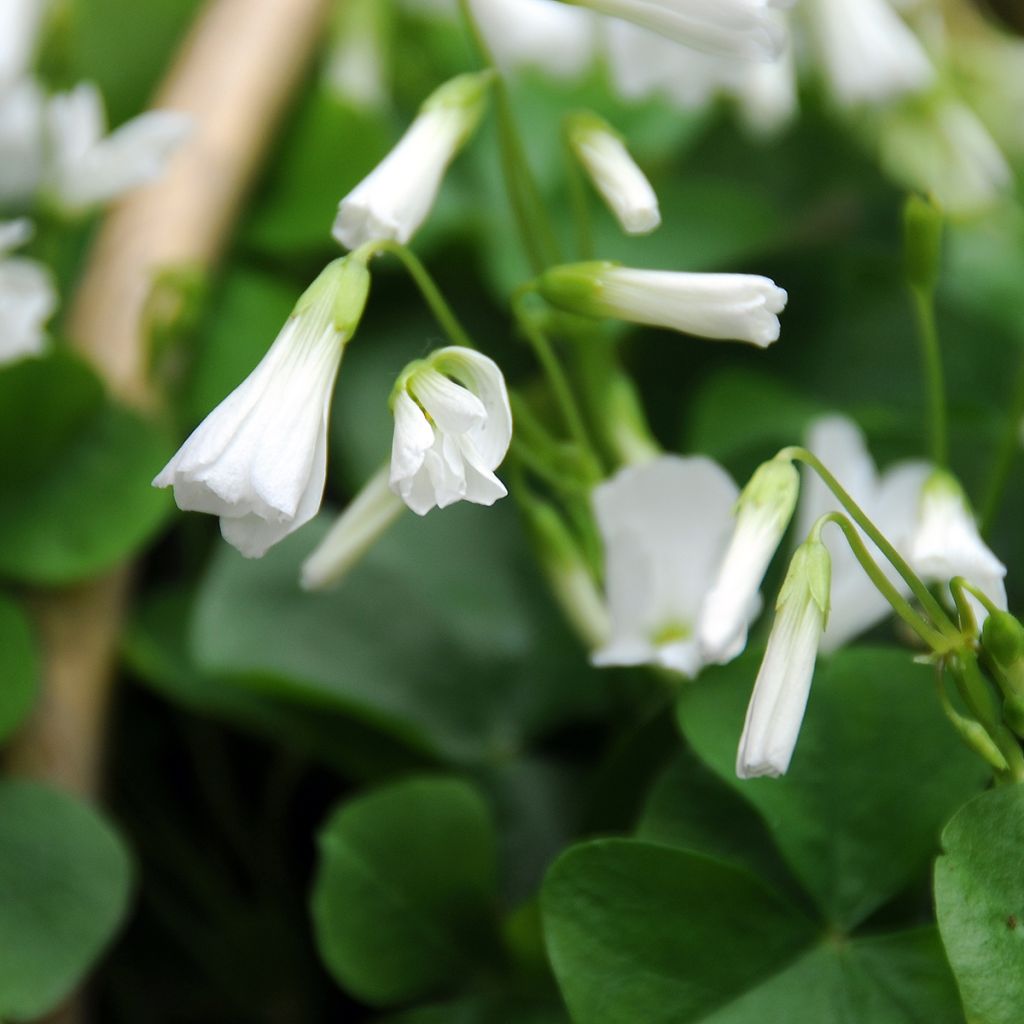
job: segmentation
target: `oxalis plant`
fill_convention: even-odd
[[[1019,1024],[1024,1016],[1024,628],[1017,616],[1024,394],[1024,216],[1013,192],[1023,152],[1024,46],[1013,10],[959,0],[510,0],[200,3],[0,0],[0,737],[9,751],[0,793],[0,1022],[89,1018],[105,1022],[374,1020],[389,1024]]]

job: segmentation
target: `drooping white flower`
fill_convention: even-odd
[[[771,9],[790,6],[790,0],[568,0],[606,15],[632,22],[694,49],[736,58],[752,60],[771,59],[781,52],[785,42]]]
[[[156,487],[173,486],[178,508],[218,515],[223,536],[246,557],[258,557],[317,514],[325,483],[328,414],[331,394],[342,354],[360,319],[369,289],[369,274],[364,263],[349,256],[330,263],[302,297],[260,364],[198,427],[153,482]]]
[[[965,105],[954,100],[942,99],[934,102],[886,112],[880,123],[880,149],[882,162],[888,172],[911,187],[931,195],[946,212],[955,216],[969,216],[985,212],[1007,195],[1013,183],[1013,173],[1003,153],[978,117]]]
[[[966,498],[959,484],[949,473],[940,470],[932,474],[925,483],[921,494],[918,520],[909,547],[909,560],[915,571],[929,580],[944,583],[957,576],[962,576],[988,596],[1000,609],[1006,610],[1007,602],[1004,580],[1007,569],[983,541]],[[979,623],[984,621],[986,613],[980,602],[968,594]]]
[[[850,107],[862,104],[879,104],[927,89],[935,81],[935,72],[922,44],[907,25],[885,0],[812,0],[809,9],[826,76],[833,95],[841,105]]]
[[[620,137],[605,121],[592,113],[579,113],[568,119],[566,131],[572,150],[626,233],[631,235],[646,234],[654,230],[661,222],[658,199],[649,181],[632,157]]]
[[[39,32],[48,4],[47,0],[0,0],[0,89],[10,86],[28,74],[34,61]]]
[[[778,315],[786,306],[787,293],[766,277],[745,274],[687,273],[633,269],[605,262],[592,262],[555,267],[538,278],[539,292],[552,304],[583,315],[615,318],[635,323],[666,328],[707,338],[740,340],[765,348],[779,338],[780,330]]]
[[[13,207],[26,205],[35,193],[43,172],[44,138],[43,127],[45,100],[41,88],[34,80],[26,78],[5,89],[0,89],[0,205]]]
[[[921,490],[933,469],[929,463],[915,460],[898,463],[879,475],[861,431],[853,421],[837,414],[820,418],[810,425],[804,444],[814,453],[892,544],[906,558],[916,525]],[[888,617],[893,610],[865,573],[839,531],[828,531],[823,538],[832,559],[832,609],[820,649],[832,652]],[[841,510],[840,503],[816,474],[805,468],[798,511],[798,535],[806,536],[816,521],[827,513]],[[906,597],[910,590],[873,543],[863,533],[861,539],[892,584]]]
[[[472,12],[498,67],[506,71],[526,67],[538,68],[554,78],[575,79],[590,65],[595,55],[596,33],[596,19],[590,12],[568,6],[555,0],[470,0]]]
[[[665,455],[639,465],[626,468],[594,489],[593,503],[605,550],[605,586],[612,633],[606,644],[594,653],[592,660],[598,666],[655,664],[693,678],[707,662],[701,651],[697,631],[705,601],[717,575],[732,532],[732,510],[739,491],[726,472],[709,458]],[[755,603],[748,611],[748,622],[758,608]]]
[[[749,705],[737,756],[736,773],[741,778],[782,775],[788,770],[805,713],[819,645],[829,615],[830,561],[828,550],[820,540],[810,537],[795,553],[777,602],[776,615]]]
[[[338,518],[322,541],[302,565],[300,582],[303,588],[309,590],[320,590],[337,584],[395,521],[406,506],[392,491],[389,482],[389,470],[386,466],[373,476]]]
[[[393,397],[394,429],[389,487],[416,513],[423,516],[434,507],[443,508],[462,500],[488,506],[507,494],[507,490],[494,473],[507,452],[512,437],[512,417],[504,378],[495,361],[470,349],[454,346],[437,350],[427,358],[411,364],[399,377]]]
[[[745,647],[750,608],[757,602],[762,580],[789,524],[796,506],[800,485],[798,472],[789,460],[773,459],[759,467],[741,495],[736,509],[736,524],[727,550],[714,583],[705,600],[699,626],[699,637],[702,654],[710,662],[727,662]]]
[[[349,249],[355,249],[368,242],[385,239],[407,243],[425,219],[433,205],[448,166],[478,125],[485,109],[487,93],[492,79],[491,72],[459,75],[438,88],[424,103],[410,127],[382,162],[340,202],[333,229],[334,238]]]
[[[192,127],[192,118],[183,113],[165,110],[150,111],[130,120],[110,134],[106,135],[106,117],[101,93],[93,83],[82,82],[69,92],[52,96],[46,112],[46,132],[48,155],[44,186],[58,206],[70,213],[78,213],[110,200],[133,188],[156,179],[163,171],[168,159],[187,137]]]
[[[11,251],[28,241],[32,234],[32,225],[26,220],[0,222],[0,365],[42,352],[46,340],[45,325],[56,309],[58,300],[52,276],[46,267],[31,259],[9,256]]]

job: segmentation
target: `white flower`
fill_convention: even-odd
[[[0,365],[28,356],[39,354],[43,349],[46,338],[44,326],[57,308],[57,295],[51,274],[44,266],[33,260],[8,256],[9,251],[23,244],[32,236],[32,226],[26,219],[0,223]]]
[[[769,59],[778,55],[785,43],[771,9],[789,6],[789,0],[569,0],[600,13],[632,22],[684,45],[716,54],[750,60]]]
[[[328,415],[331,393],[344,348],[359,322],[370,285],[365,264],[350,257],[331,263],[307,290],[259,365],[199,426],[154,481],[154,487],[172,486],[179,508],[219,515],[223,536],[246,557],[257,557],[317,514],[325,482]]]
[[[1012,187],[1013,173],[1004,155],[981,121],[966,105],[953,100],[940,101],[887,112],[881,123],[881,159],[888,172],[909,185],[932,195],[942,208],[951,215],[969,216],[985,211],[1005,197]]]
[[[595,115],[581,112],[567,122],[567,132],[572,149],[625,232],[633,235],[650,233],[661,223],[658,199],[649,181],[629,153],[622,140],[607,123]]]
[[[0,0],[0,89],[15,83],[29,72],[34,61],[38,36],[48,0]]]
[[[810,13],[829,84],[837,101],[844,106],[882,103],[929,88],[935,78],[935,73],[921,43],[886,0],[811,0]]]
[[[503,375],[492,359],[472,350],[453,346],[433,352],[427,359],[409,365],[399,378],[393,399],[394,429],[389,485],[413,511],[422,516],[435,507],[443,508],[461,500],[489,506],[508,493],[494,473],[508,450],[512,434],[512,417]]]
[[[777,602],[776,615],[749,705],[738,751],[736,771],[740,778],[783,775],[789,767],[807,704],[819,644],[829,614],[830,560],[828,551],[818,539],[808,539],[795,553]]]
[[[1001,609],[1005,611],[1007,604],[1004,580],[1007,569],[983,541],[963,491],[955,479],[944,471],[936,471],[926,482],[921,495],[919,517],[909,548],[909,561],[917,573],[930,580],[945,583],[957,576],[962,576],[988,596]],[[984,621],[986,613],[979,601],[968,595],[979,623]]]
[[[0,89],[0,206],[23,206],[29,202],[37,189],[43,171],[43,125],[45,101],[42,91],[36,82],[26,78],[6,89]]]
[[[611,263],[594,262],[556,267],[542,275],[538,282],[540,293],[552,304],[583,315],[610,317],[641,324],[667,328],[707,338],[741,340],[763,348],[779,339],[780,329],[778,315],[786,306],[787,293],[768,278],[754,275],[686,273],[625,268]]]
[[[436,198],[447,167],[475,129],[485,109],[487,91],[493,77],[489,72],[457,76],[437,89],[424,103],[410,127],[382,162],[340,202],[333,230],[334,239],[351,250],[368,242],[386,239],[406,244],[426,218]]]
[[[735,529],[714,583],[705,600],[699,626],[699,637],[702,654],[708,662],[729,661],[745,647],[750,608],[756,605],[762,580],[788,526],[795,508],[800,488],[799,474],[790,461],[774,459],[760,466],[744,490],[737,505]]]
[[[655,664],[693,678],[705,664],[696,633],[707,595],[716,578],[732,532],[732,512],[739,490],[724,470],[708,458],[665,455],[640,465],[624,469],[594,490],[593,503],[605,550],[605,586],[611,626],[610,640],[592,656],[595,666]],[[747,621],[757,612],[755,605],[751,606]]]
[[[129,121],[107,136],[103,99],[93,83],[83,82],[69,92],[52,96],[46,112],[48,155],[44,184],[57,204],[67,212],[78,213],[110,200],[133,188],[156,179],[162,172],[170,156],[187,137],[192,127],[192,118],[180,112],[161,110],[147,112]]]
[[[322,541],[301,566],[301,586],[308,590],[320,590],[337,584],[393,523],[406,506],[390,489],[388,468],[386,466],[373,476],[338,518]]]
[[[590,12],[574,8],[553,0],[470,0],[472,11],[498,67],[504,70],[513,70],[524,66],[539,68],[554,78],[569,79],[578,77],[591,63],[595,54],[596,30],[595,18]]]
[[[880,475],[868,451],[863,434],[854,422],[839,415],[823,417],[810,425],[805,446],[819,458],[894,547],[906,558],[916,525],[921,490],[933,467],[924,461],[901,461]],[[893,610],[862,569],[840,532],[830,529],[823,538],[832,558],[832,610],[821,648],[825,652],[834,651],[889,616]],[[842,510],[837,499],[814,472],[805,468],[798,514],[798,535],[805,537],[817,520],[826,513]],[[862,539],[874,559],[892,583],[906,597],[910,590],[873,543],[862,534]]]

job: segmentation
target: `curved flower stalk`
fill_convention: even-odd
[[[611,632],[607,643],[594,653],[592,660],[598,666],[653,664],[694,678],[708,661],[701,649],[697,632],[705,604],[718,576],[732,531],[732,513],[739,491],[727,473],[709,458],[667,455],[624,469],[594,489],[593,504],[605,551],[605,583]],[[760,606],[755,593],[743,619],[743,630]],[[743,639],[736,647],[714,659],[724,661],[741,653]]]
[[[737,756],[736,773],[741,778],[782,775],[788,770],[805,713],[819,646],[829,614],[831,563],[828,548],[813,534],[795,553],[777,602],[775,619],[749,705]]]
[[[150,111],[132,119],[108,135],[102,97],[94,83],[82,82],[71,91],[51,97],[46,112],[47,159],[43,187],[58,207],[69,213],[80,213],[159,177],[172,153],[186,140],[192,128],[192,119],[186,114],[165,110]]]
[[[583,315],[614,318],[640,324],[666,328],[706,338],[739,340],[764,348],[776,341],[780,335],[779,313],[786,307],[787,293],[768,278],[754,275],[687,273],[626,268],[606,261],[558,266],[540,276],[537,285],[540,294],[553,305]]]
[[[410,364],[399,377],[391,400],[395,420],[390,471],[390,487],[412,511],[422,516],[435,507],[443,508],[462,500],[488,506],[508,494],[505,487],[494,473],[506,455],[512,437],[512,416],[504,379],[496,363],[486,356],[467,348],[453,346],[434,351],[428,358]]]
[[[574,154],[585,169],[594,185],[616,217],[624,232],[633,235],[647,234],[656,229],[661,222],[658,199],[648,179],[633,159],[620,136],[601,118],[589,112],[581,112],[570,117],[566,124],[567,138]]]
[[[156,487],[173,487],[178,508],[219,515],[222,535],[246,557],[257,557],[312,518],[319,508],[325,483],[328,415],[333,385],[345,345],[353,335],[361,317],[369,290],[369,274],[364,262],[348,257],[332,262],[300,298],[292,314],[255,370],[198,427],[153,482]]]
[[[785,37],[773,15],[772,9],[791,6],[791,0],[568,0],[599,13],[632,22],[694,49],[745,60],[768,60],[780,55],[785,45]]]
[[[27,242],[32,237],[32,226],[26,219],[0,223],[0,365],[41,353],[46,342],[45,325],[57,308],[58,297],[50,272],[41,264],[31,259],[9,256],[10,252]]]
[[[936,75],[922,43],[886,0],[810,0],[809,12],[826,79],[837,102],[844,107],[884,103],[928,89],[935,81]]]
[[[448,166],[476,128],[484,112],[492,75],[489,71],[460,75],[441,86],[424,102],[418,115],[397,144],[381,163],[340,202],[333,229],[335,239],[350,250],[370,242],[385,239],[407,244],[429,214]]]

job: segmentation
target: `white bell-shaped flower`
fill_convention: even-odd
[[[355,249],[369,242],[386,239],[406,244],[425,219],[433,205],[448,166],[476,128],[485,109],[487,93],[493,76],[488,72],[459,75],[440,87],[424,102],[419,113],[401,139],[381,163],[340,202],[333,229],[333,237],[346,248]]]
[[[332,262],[306,291],[264,358],[246,380],[206,417],[154,481],[154,487],[173,487],[178,508],[219,515],[223,537],[247,557],[257,557],[316,515],[325,485],[328,418],[331,394],[343,350],[358,325],[370,286],[366,264],[350,257]]]
[[[925,483],[921,494],[918,520],[909,546],[909,560],[915,571],[927,579],[945,584],[954,577],[962,576],[988,596],[1000,609],[1006,610],[1007,602],[1004,579],[1008,570],[983,541],[967,500],[959,484],[949,473],[940,470],[935,472]],[[986,618],[985,610],[977,600],[969,596],[980,624]]]
[[[538,278],[538,289],[547,301],[566,310],[584,315],[614,318],[640,324],[666,328],[706,338],[740,340],[762,348],[778,340],[780,333],[779,313],[785,308],[788,293],[766,277],[745,274],[687,273],[628,268],[605,262],[592,262],[555,267]]]
[[[817,538],[811,538],[799,547],[795,553],[777,602],[776,614],[763,660],[755,682],[738,751],[736,773],[741,778],[782,775],[788,770],[805,713],[819,645],[829,613],[830,560],[827,548]]]
[[[373,476],[338,518],[322,541],[301,566],[301,586],[308,590],[321,590],[335,585],[342,581],[350,570],[395,521],[405,508],[404,502],[391,491],[389,480],[389,470],[386,466]]]
[[[785,43],[772,9],[789,7],[792,0],[569,0],[599,13],[632,22],[684,45],[715,54],[750,60],[771,59],[780,53]]]
[[[702,653],[707,661],[730,661],[745,646],[750,609],[758,601],[761,582],[791,520],[799,493],[799,474],[790,461],[775,459],[760,466],[744,490],[737,505],[735,529],[713,585],[706,598],[699,623],[699,637]]]
[[[165,110],[150,111],[132,119],[108,135],[102,97],[93,83],[83,82],[67,93],[55,95],[50,99],[46,114],[47,162],[45,186],[55,204],[70,213],[79,213],[110,200],[133,188],[156,179],[163,171],[170,156],[186,139],[192,128],[192,118],[184,113]]]
[[[809,10],[828,83],[838,103],[850,107],[862,104],[879,104],[928,88],[935,79],[935,72],[922,44],[908,26],[885,0],[811,0]]]
[[[45,325],[57,308],[58,298],[52,277],[48,269],[34,260],[8,255],[11,251],[28,241],[32,234],[32,226],[26,219],[0,223],[0,365],[41,353],[46,342]]]
[[[392,400],[394,428],[390,474],[390,488],[416,513],[423,516],[434,507],[443,508],[462,500],[488,506],[507,494],[507,490],[494,473],[507,452],[512,437],[512,417],[504,378],[495,361],[470,349],[453,346],[438,350],[425,359],[411,364],[398,378]]]
[[[709,458],[667,455],[622,470],[594,490],[593,503],[605,550],[605,585],[610,622],[610,638],[591,658],[598,666],[654,664],[693,678],[707,662],[699,645],[698,628],[707,596],[714,584],[732,532],[732,510],[739,492],[728,474]],[[751,605],[745,624],[757,612],[757,604]]]
[[[586,171],[594,185],[616,217],[626,234],[637,235],[651,233],[661,222],[658,200],[650,182],[631,156],[621,138],[605,121],[592,113],[579,113],[571,117],[567,123],[567,135],[574,154]]]

